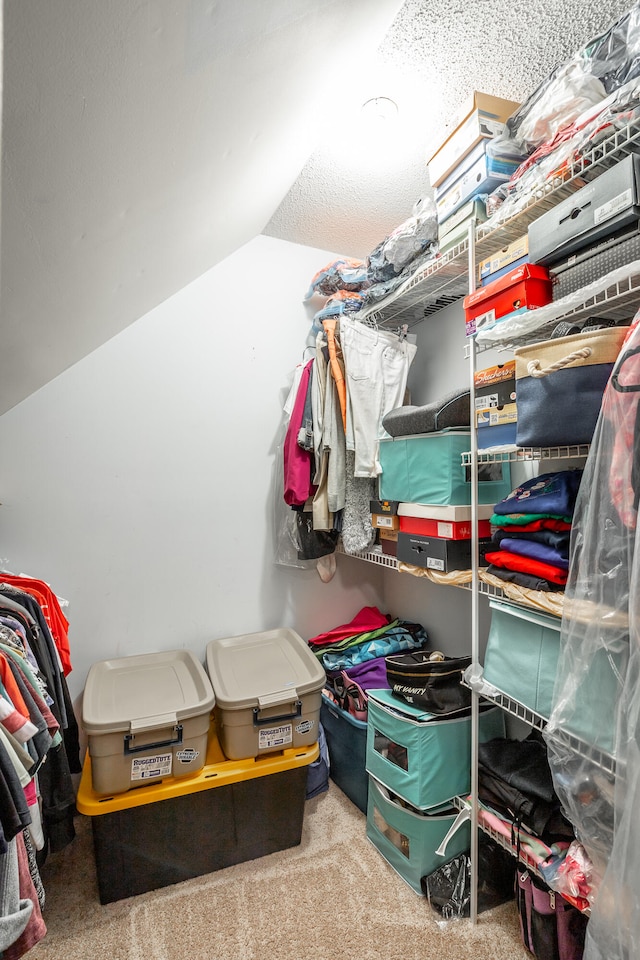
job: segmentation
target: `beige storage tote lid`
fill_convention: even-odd
[[[214,640],[207,645],[207,665],[215,693],[217,707],[224,709],[240,709],[257,706],[262,709],[287,703],[305,694],[320,691],[325,681],[325,671],[305,641],[293,630],[281,628],[270,631]]]
[[[211,711],[215,704],[215,696],[209,679],[204,668],[189,650],[177,650],[108,660],[93,664],[89,671],[83,698],[83,727],[88,734],[103,734],[129,730],[132,723],[142,729],[187,719]]]

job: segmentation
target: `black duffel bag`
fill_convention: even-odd
[[[462,674],[471,663],[471,657],[449,658],[423,650],[389,655],[385,658],[388,682],[393,694],[411,705],[420,707],[431,714],[445,716],[469,709],[471,702],[471,690],[461,685]],[[430,659],[435,656],[440,659]]]

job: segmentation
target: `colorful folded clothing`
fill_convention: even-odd
[[[542,474],[526,481],[510,493],[510,495],[495,505],[494,514],[503,515],[521,512],[525,509],[529,513],[535,513],[539,515],[572,516],[583,471],[580,468],[552,473]]]
[[[331,644],[366,631],[376,630],[389,624],[391,617],[382,613],[374,606],[368,606],[361,609],[351,621],[312,638],[307,642],[313,647]]]
[[[497,543],[501,542],[506,538],[532,542],[545,545],[554,549],[565,559],[569,558],[570,535],[570,531],[539,530],[531,532],[523,531],[519,528],[499,528],[492,534],[492,540]]]
[[[546,579],[527,574],[520,571],[503,569],[492,564],[487,567],[487,573],[507,583],[511,583],[529,590],[545,592],[555,592],[563,589],[563,585],[552,583]]]
[[[511,553],[505,550],[500,550],[486,553],[485,558],[486,562],[495,566],[518,571],[542,578],[558,584],[564,585],[567,581],[567,571],[556,566],[541,561]]]
[[[500,541],[500,549],[517,555],[529,558],[553,565],[561,569],[568,570],[569,563],[567,558],[562,555],[559,551],[546,544],[533,541],[522,540],[506,537]]]
[[[394,653],[406,650],[417,649],[426,646],[428,639],[425,629],[418,624],[411,624],[407,627],[401,623],[391,628],[383,635],[373,640],[368,640],[338,652],[324,652],[321,661],[326,671],[348,670],[358,664]]]
[[[536,531],[545,529],[561,531],[571,530],[571,516],[562,516],[547,514],[532,514],[518,513],[499,515],[495,513],[490,518],[490,525],[501,527],[514,526],[523,531]]]

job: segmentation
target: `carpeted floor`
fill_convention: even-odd
[[[89,817],[77,818],[78,837],[69,848],[48,858],[41,872],[47,895],[44,917],[49,933],[27,956],[33,960],[332,960],[349,956],[361,960],[530,960],[531,956],[521,944],[514,902],[482,914],[475,928],[468,920],[442,922],[431,908],[391,869],[365,837],[365,817],[331,781],[329,791],[306,803],[302,842],[294,848],[135,897],[101,906],[98,897]]]

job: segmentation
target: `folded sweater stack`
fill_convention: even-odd
[[[486,553],[485,558],[490,572],[501,579],[535,590],[562,590],[567,582],[571,526],[576,497],[582,476],[582,470],[574,469],[541,475],[525,482],[495,506],[491,521],[494,531],[492,538],[497,548]]]

